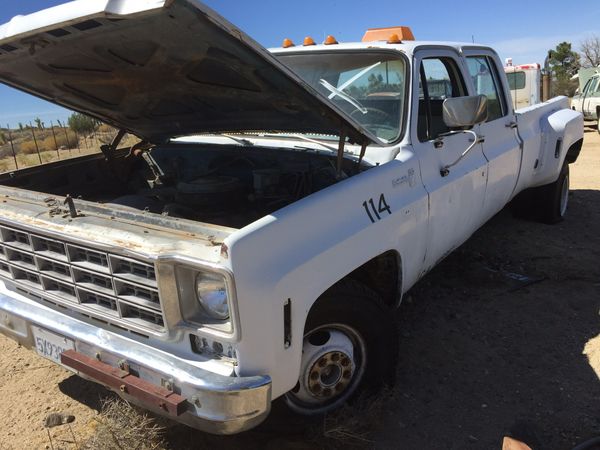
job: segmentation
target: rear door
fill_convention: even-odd
[[[428,270],[442,258],[468,238],[482,221],[480,215],[484,201],[487,173],[487,162],[479,145],[470,152],[444,176],[440,172],[446,166],[454,163],[471,144],[471,134],[461,133],[443,137],[443,134],[449,131],[442,120],[442,104],[447,98],[467,95],[466,75],[458,54],[450,50],[433,49],[417,52],[413,75],[415,80],[420,82],[420,87],[413,92],[413,113],[411,131],[413,146],[419,158],[423,182],[429,195],[430,214],[427,237],[428,242],[424,270]]]
[[[465,50],[465,54],[471,82],[474,94],[487,96],[488,102],[488,120],[479,126],[479,133],[484,139],[482,146],[484,155],[489,163],[487,186],[481,224],[490,218],[506,205],[510,199],[517,183],[521,162],[522,149],[516,135],[516,121],[512,107],[507,100],[508,85],[500,76],[497,58],[492,52],[481,49]]]

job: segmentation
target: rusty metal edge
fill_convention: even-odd
[[[154,408],[158,407],[166,412],[170,415],[177,417],[184,413],[187,408],[187,400],[181,396],[160,386],[157,386],[139,378],[123,370],[111,366],[95,359],[88,357],[73,350],[67,350],[61,354],[61,363],[109,387],[140,400],[142,403]]]

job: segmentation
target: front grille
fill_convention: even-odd
[[[137,332],[148,330],[156,332],[164,331],[165,325],[158,290],[154,264],[125,257],[27,232],[6,226],[0,226],[0,277],[12,280],[23,290],[32,289],[49,294],[44,300],[56,301],[57,305],[82,313],[87,316]],[[40,298],[36,293],[33,298]]]

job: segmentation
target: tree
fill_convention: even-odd
[[[73,113],[68,119],[68,125],[74,132],[79,133],[86,134],[90,133],[95,130],[97,126],[97,122],[95,119],[80,113]]]
[[[18,125],[20,131],[23,131],[24,127],[22,123],[19,122]]]
[[[553,88],[554,94],[572,96],[578,84],[572,82],[571,78],[576,74],[580,67],[579,55],[573,51],[571,43],[566,42],[562,42],[557,45],[555,49],[548,52],[550,69],[553,75]]]
[[[36,122],[36,127],[41,130],[42,128],[43,130],[43,124],[40,118],[38,117],[34,119],[35,124]]]
[[[596,35],[592,35],[582,41],[580,49],[583,57],[581,63],[582,67],[600,67],[600,36]]]

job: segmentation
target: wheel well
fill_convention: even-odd
[[[576,162],[582,148],[583,143],[583,139],[579,140],[573,144],[571,146],[568,150],[565,158],[567,163],[570,164]]]
[[[395,251],[387,251],[366,262],[345,277],[359,282],[374,291],[383,301],[387,306],[394,306],[398,305],[401,299],[402,274],[401,267],[401,256]]]

